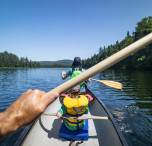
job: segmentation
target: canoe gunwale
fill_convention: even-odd
[[[123,146],[128,146],[128,144],[122,133],[122,132],[116,123],[116,121],[109,110],[101,100],[97,97],[87,88],[88,93],[91,94],[95,99],[96,97],[96,99],[101,105],[103,107],[105,111],[108,115],[109,116],[109,120],[111,120],[114,127],[118,135],[121,142],[122,142]]]
[[[89,93],[93,98],[99,102],[99,103],[103,108],[107,114],[109,119],[110,121],[111,119],[111,122],[114,128],[115,129],[120,141],[121,141],[122,145],[124,146],[128,146],[128,144],[123,135],[122,132],[116,123],[115,119],[114,118],[109,110],[101,100],[97,97],[88,89],[87,88],[87,93]],[[20,146],[28,135],[28,134],[30,131],[32,129],[39,118],[35,121],[35,122],[25,127],[25,128],[18,139],[14,145],[15,146]],[[91,102],[93,102],[92,100]]]
[[[25,127],[25,128],[18,139],[15,143],[14,146],[20,146],[21,144],[24,140],[33,126],[34,126],[37,120],[36,121]]]

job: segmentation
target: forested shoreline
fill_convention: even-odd
[[[99,53],[97,54],[95,54],[90,58],[83,60],[82,61],[83,67],[85,68],[89,68],[92,66],[105,59],[124,48],[136,41],[145,36],[151,32],[152,32],[152,16],[144,18],[141,21],[137,23],[137,27],[135,27],[135,32],[131,33],[133,34],[131,36],[129,31],[127,32],[127,36],[120,42],[117,41],[114,45],[110,45],[107,47],[104,46],[103,49],[101,46],[99,49]],[[123,69],[142,70],[152,70],[152,44],[150,44],[143,49],[134,54],[133,54],[124,60],[118,63],[112,67],[110,68],[117,69]]]
[[[6,50],[5,52],[0,52],[0,68],[18,68],[16,67],[21,68],[19,67],[24,68],[35,68],[40,67],[40,64],[38,62],[29,60],[26,56],[25,58],[23,57],[19,58],[17,55],[10,53],[9,54]]]
[[[138,22],[136,27],[135,28],[135,32],[132,32],[131,36],[129,31],[128,30],[126,37],[121,41],[120,42],[116,41],[117,42],[113,45],[110,45],[106,47],[100,47],[99,49],[99,53],[94,55],[88,59],[82,60],[82,64],[83,68],[89,68],[92,66],[105,59],[124,48],[143,37],[152,32],[152,16],[144,18],[139,22]],[[133,54],[124,60],[111,67],[111,68],[116,69],[121,69],[144,70],[152,70],[152,44],[150,44],[143,49],[134,54]],[[48,63],[41,65],[41,62],[32,61],[30,60],[26,57],[22,57],[20,58],[14,54],[6,52],[0,52],[0,68],[11,67],[15,68],[20,67],[24,68],[46,67],[52,67],[57,68],[66,67],[70,67],[70,66],[67,62],[63,64],[63,63],[54,62],[54,64],[48,65]]]

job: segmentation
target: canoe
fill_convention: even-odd
[[[46,116],[42,115],[37,119],[35,123],[25,128],[25,129],[19,138],[15,145],[16,146],[20,145],[23,146],[50,146],[60,145],[64,146],[75,145],[89,146],[87,145],[94,146],[128,146],[128,145],[125,139],[117,125],[113,117],[102,101],[100,101],[88,88],[87,90],[87,94],[89,94],[92,98],[93,96],[93,100],[89,102],[89,114],[96,116],[101,116],[110,118],[107,120],[99,120],[89,119],[88,122],[88,129],[89,139],[87,140],[81,141],[83,140],[77,140],[71,143],[71,141],[59,137],[59,131],[62,123],[60,119],[59,119],[55,116]],[[45,113],[56,113],[61,106],[62,101],[61,97],[60,97],[46,109]]]

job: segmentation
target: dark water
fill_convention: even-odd
[[[123,84],[123,88],[122,91],[117,89],[111,88],[100,83],[93,81],[88,85],[90,90],[98,97],[102,100],[111,112],[128,143],[131,146],[148,146],[152,145],[152,72],[127,71],[121,71],[107,70],[93,77],[97,79],[107,80],[111,80],[119,82]],[[46,91],[46,92],[56,87],[64,82],[61,78],[61,71],[66,69],[47,69],[0,69],[0,111],[3,111],[24,92],[29,89],[38,89]],[[16,140],[22,132],[24,128],[21,128],[20,130],[10,136],[6,139],[1,142],[0,141],[0,145],[4,145],[9,146],[13,145]]]

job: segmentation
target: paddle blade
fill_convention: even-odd
[[[91,119],[104,120],[108,120],[108,117],[96,116],[84,114],[84,115],[81,116],[76,119],[80,120]]]
[[[108,86],[119,89],[122,89],[122,84],[118,82],[105,80],[100,80],[100,82]]]

